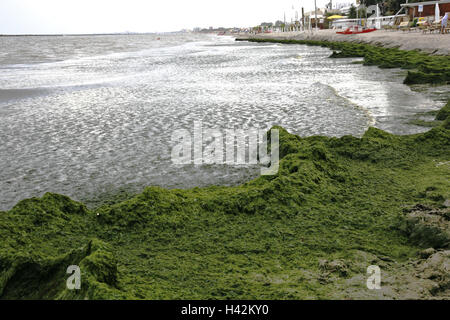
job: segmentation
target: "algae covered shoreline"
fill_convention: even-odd
[[[280,128],[280,170],[275,176],[262,176],[240,186],[196,188],[185,190],[170,190],[154,187],[146,188],[142,194],[93,209],[62,195],[48,193],[41,198],[23,200],[8,212],[0,212],[0,298],[5,299],[409,299],[448,299],[450,286],[447,267],[450,257],[449,210],[450,146],[450,101],[435,117],[440,122],[428,132],[404,136],[393,135],[375,128],[369,128],[362,138],[347,136],[336,138],[317,136],[301,138]],[[425,56],[417,52],[381,51],[361,45],[316,43],[307,44],[332,46],[335,56],[364,56],[366,63],[381,64],[385,67],[401,66],[410,69],[412,79],[419,77],[427,83],[448,83],[450,66],[448,58]],[[368,290],[366,286],[368,265],[378,265],[382,272],[382,290]],[[82,275],[81,290],[67,290],[66,285],[68,265],[79,265]]]
[[[1,240],[0,257],[0,296],[4,299],[18,298],[49,299],[240,299],[393,298],[448,298],[448,280],[444,264],[448,259],[449,234],[447,229],[449,210],[442,205],[450,196],[449,179],[450,129],[447,105],[440,114],[448,114],[443,124],[425,133],[408,136],[396,136],[371,127],[361,139],[348,136],[337,138],[318,137],[300,138],[280,128],[280,172],[275,176],[263,176],[238,187],[214,187],[185,190],[169,190],[151,187],[136,197],[114,205],[92,210],[62,195],[47,194],[41,199],[36,198],[22,201],[9,211],[0,213]],[[385,276],[381,291],[370,291],[365,288],[365,270],[369,264],[380,265]],[[65,289],[65,269],[72,264],[79,265],[82,271],[82,287],[79,292]],[[423,279],[416,276],[419,267],[433,275]],[[428,224],[423,216],[430,216]]]
[[[434,55],[442,55],[440,56],[450,55],[450,44],[447,40],[446,36],[441,34],[431,34],[425,35],[414,32],[396,32],[384,30],[378,30],[374,32],[349,35],[339,34],[333,29],[320,29],[320,30],[280,32],[251,34],[240,34],[235,37],[242,39],[256,39],[289,40],[310,40],[336,42],[341,42],[359,44],[365,44],[390,48],[397,48],[406,51],[410,51],[415,50]]]

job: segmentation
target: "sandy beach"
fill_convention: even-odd
[[[387,31],[381,30],[369,33],[350,35],[337,34],[335,30],[320,30],[311,32],[306,31],[302,32],[291,32],[248,35],[240,35],[236,38],[244,39],[249,38],[258,38],[262,39],[267,38],[304,40],[319,40],[336,41],[359,42],[384,46],[385,47],[397,47],[404,50],[420,50],[431,54],[442,55],[450,55],[450,34],[424,34],[420,32]]]

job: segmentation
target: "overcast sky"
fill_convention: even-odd
[[[272,22],[282,19],[285,11],[288,22],[294,15],[293,7],[300,12],[303,5],[306,11],[314,9],[314,0],[221,0],[116,0],[0,0],[0,34],[11,34],[94,33],[119,32],[129,31],[134,32],[152,32],[175,31],[185,28],[190,29],[197,27],[222,26],[226,27],[237,26],[241,27],[257,25],[261,22]],[[330,0],[317,0],[318,7],[323,7]],[[353,0],[340,0],[340,2],[350,2]]]

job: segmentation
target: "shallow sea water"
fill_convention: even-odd
[[[259,174],[258,166],[195,165],[177,166],[171,163],[171,134],[179,128],[193,132],[194,121],[202,120],[203,128],[229,129],[268,128],[279,125],[301,136],[319,135],[334,136],[352,135],[361,136],[370,125],[398,134],[408,134],[428,130],[407,123],[418,113],[439,109],[448,97],[448,87],[409,87],[402,84],[406,71],[382,69],[351,63],[359,59],[329,59],[330,50],[321,47],[235,42],[233,38],[210,35],[169,34],[165,35],[34,37],[0,38],[0,136],[0,210],[7,210],[20,200],[50,192],[60,193],[90,203],[101,194],[109,195],[122,190],[137,192],[150,185],[174,188],[214,185],[232,185],[244,182]]]

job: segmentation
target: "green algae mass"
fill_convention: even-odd
[[[436,120],[443,121],[444,121],[449,118],[450,118],[450,102],[445,105],[447,106],[445,106],[437,112],[436,116]]]
[[[331,58],[339,58],[364,57],[363,65],[375,65],[381,68],[400,68],[407,69],[408,73],[404,83],[407,84],[450,84],[450,56],[445,56],[431,55],[416,50],[408,51],[395,48],[388,48],[367,44],[332,41],[306,40],[260,39],[235,39],[238,41],[263,42],[290,44],[299,44],[328,47],[333,51]]]
[[[372,264],[381,265],[383,274],[404,277],[415,272],[399,266],[417,257],[419,252],[431,246],[436,249],[448,248],[450,241],[448,230],[418,225],[420,218],[407,216],[408,208],[418,204],[431,208],[443,208],[443,202],[450,197],[449,177],[450,133],[448,112],[444,122],[426,133],[404,136],[396,136],[375,128],[369,128],[362,138],[347,136],[336,138],[317,136],[302,138],[280,128],[280,168],[277,175],[260,177],[241,186],[196,188],[185,190],[168,190],[151,186],[131,199],[91,210],[65,196],[47,193],[41,198],[23,200],[8,212],[0,212],[0,299],[314,299],[366,297],[366,267]],[[81,290],[66,290],[66,270],[69,265],[78,265],[81,269]],[[402,298],[399,282],[393,280],[387,284]],[[436,288],[433,294],[446,291],[448,283]],[[450,101],[440,115],[448,111]]]

